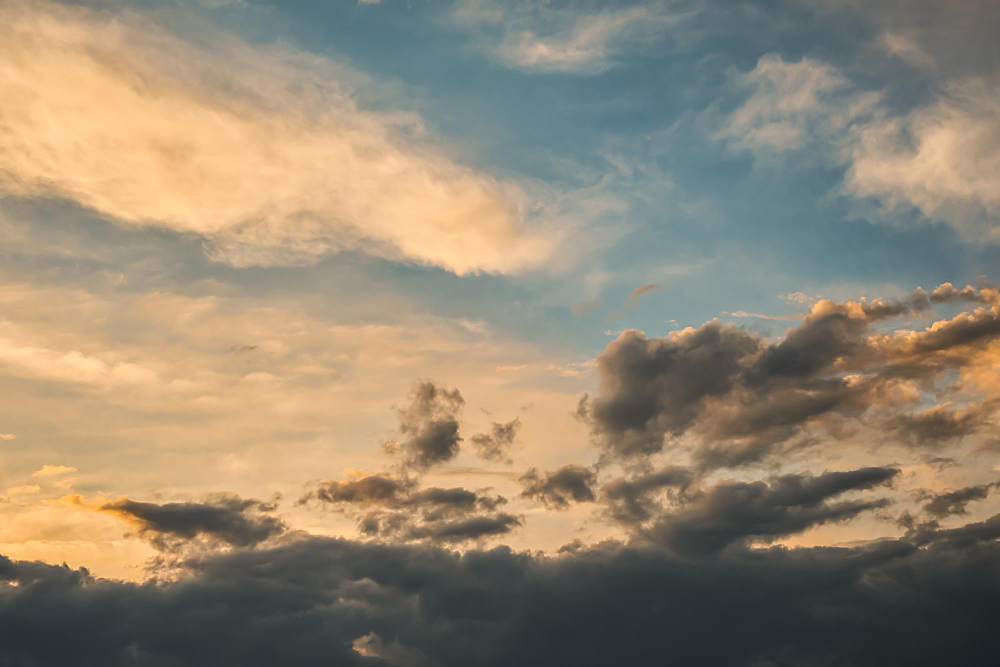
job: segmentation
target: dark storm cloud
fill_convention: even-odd
[[[594,441],[610,456],[627,459],[649,456],[683,435],[696,436],[695,459],[703,469],[738,466],[757,462],[778,451],[808,442],[804,429],[815,426],[828,430],[836,427],[835,417],[857,420],[871,410],[883,410],[891,400],[893,383],[912,378],[931,384],[951,370],[972,364],[984,346],[1000,337],[1000,307],[980,308],[903,335],[881,333],[872,323],[926,310],[932,304],[959,300],[993,304],[997,299],[994,290],[966,288],[959,291],[947,284],[928,294],[920,289],[903,299],[844,302],[819,301],[799,325],[790,329],[782,340],[772,343],[742,329],[714,321],[660,338],[647,338],[641,331],[625,331],[596,359],[601,391],[594,397],[583,396],[575,416],[589,424]],[[906,417],[901,417],[893,431],[907,432]],[[972,430],[974,418],[953,426]]]
[[[450,390],[429,381],[417,381],[410,393],[410,404],[397,410],[400,422],[400,432],[403,437],[400,446],[404,453],[408,464],[418,468],[424,468],[450,460],[458,454],[460,442],[458,415],[465,402],[458,389]]]
[[[494,422],[489,432],[475,435],[470,439],[476,450],[476,456],[485,460],[510,463],[509,451],[516,439],[521,426],[520,418],[516,418],[506,423]]]
[[[536,468],[529,469],[519,480],[524,487],[520,497],[529,498],[544,503],[546,507],[557,509],[567,509],[571,503],[592,502],[596,499],[593,490],[596,479],[594,471],[579,465],[567,464],[554,471],[548,471],[540,476]]]
[[[770,483],[726,481],[717,484],[687,499],[674,511],[657,518],[651,526],[641,530],[641,537],[662,545],[680,556],[695,557],[716,553],[730,546],[757,540],[767,543],[829,522],[850,519],[865,511],[887,506],[885,499],[844,501],[832,503],[828,501],[849,491],[865,490],[886,483],[899,473],[899,469],[874,467],[845,472],[830,472],[817,476],[790,474],[774,478]]]
[[[681,560],[660,549],[609,543],[547,559],[500,548],[457,553],[424,546],[395,546],[312,536],[267,550],[237,551],[188,561],[185,575],[172,582],[136,584],[95,579],[82,570],[0,558],[0,663],[30,667],[213,666],[384,664],[362,654],[369,645],[395,664],[508,666],[689,664],[884,667],[986,666],[995,663],[995,613],[1000,601],[1000,519],[949,530],[927,529],[917,536],[850,548],[736,549],[702,560]]]
[[[148,538],[153,545],[165,551],[176,546],[178,540],[190,540],[201,537],[219,541],[234,547],[251,547],[285,532],[287,526],[282,520],[264,513],[275,510],[275,505],[252,499],[243,499],[231,494],[219,494],[204,502],[177,502],[160,504],[126,499],[103,505],[100,510],[127,520],[135,525],[137,534]]]
[[[986,499],[991,491],[997,485],[993,484],[984,484],[975,486],[966,487],[948,492],[933,494],[922,494],[920,499],[928,501],[923,505],[924,511],[937,518],[942,518],[954,515],[967,515],[966,506],[971,502]]]

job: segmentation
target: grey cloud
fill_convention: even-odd
[[[676,466],[669,466],[657,471],[640,475],[630,479],[622,478],[614,480],[603,486],[602,493],[603,500],[608,504],[609,514],[612,519],[620,523],[631,524],[639,523],[648,519],[661,507],[650,496],[661,489],[685,489],[694,479],[693,473],[687,468]]]
[[[298,503],[303,504],[316,500],[333,506],[349,515],[357,517],[359,532],[364,535],[397,541],[427,540],[432,542],[453,543],[507,534],[521,523],[518,517],[498,511],[507,502],[506,498],[456,487],[430,487],[419,489],[414,481],[377,474],[346,481],[333,480],[321,483],[316,491],[305,494]]]
[[[401,446],[409,464],[418,468],[424,468],[450,460],[458,454],[460,442],[458,415],[465,402],[457,388],[450,390],[429,381],[417,381],[410,392],[410,404],[398,410],[402,439]]]
[[[521,426],[520,418],[516,418],[506,423],[494,422],[489,432],[475,435],[470,439],[476,450],[476,455],[485,460],[500,462],[510,462],[509,451],[516,439]]]
[[[848,491],[866,490],[888,482],[899,473],[899,469],[874,467],[845,472],[828,472],[818,476],[790,474],[777,477],[769,483],[726,481],[718,483],[686,500],[674,511],[657,518],[651,526],[640,531],[643,538],[662,545],[680,556],[695,557],[716,553],[730,546],[756,540],[768,543],[828,522],[850,519],[865,511],[886,506],[885,499],[840,501],[832,504],[828,501]]]
[[[592,502],[596,499],[592,488],[597,480],[593,470],[574,464],[567,464],[554,471],[549,471],[540,476],[536,468],[529,469],[520,479],[523,486],[521,497],[537,500],[554,509],[567,509],[571,503]]]
[[[923,495],[922,499],[927,501],[923,506],[924,511],[937,518],[942,518],[953,515],[962,515],[967,514],[966,507],[970,502],[986,499],[995,484],[984,484],[975,486],[966,487],[948,492]]]
[[[885,427],[908,443],[919,447],[935,447],[945,443],[963,438],[976,432],[983,426],[986,409],[982,406],[976,406],[962,411],[952,410],[944,406],[937,406],[915,413],[901,413],[888,418],[885,423]]]
[[[386,475],[375,474],[352,480],[340,481],[333,480],[321,483],[317,490],[306,495],[298,502],[302,503],[314,498],[327,503],[335,504],[344,503],[363,506],[374,505],[398,505],[403,497],[412,485],[410,481],[397,479]]]
[[[593,435],[603,447],[619,455],[630,456],[654,453],[661,449],[665,435],[682,433],[702,412],[705,398],[724,395],[731,390],[743,368],[740,361],[759,350],[760,341],[744,331],[715,322],[710,322],[697,331],[682,333],[670,338],[649,339],[643,333],[633,330],[624,331],[597,359],[602,391],[587,404],[581,403],[579,414],[586,414],[591,422]]]
[[[1000,599],[1000,516],[946,532],[931,527],[918,536],[848,548],[736,549],[703,560],[680,560],[658,548],[607,543],[549,558],[499,548],[461,553],[418,545],[396,546],[313,536],[268,549],[210,555],[188,562],[185,575],[171,582],[140,584],[97,579],[84,570],[0,558],[0,581],[19,585],[0,585],[0,663],[36,667],[74,665],[99,667],[201,665],[216,667],[293,664],[374,665],[375,654],[421,659],[441,667],[476,665],[628,664],[769,665],[848,665],[852,667],[990,665],[995,661],[995,610]],[[58,642],[51,639],[58,619]]]
[[[514,528],[521,525],[521,520],[516,516],[506,513],[500,513],[494,516],[477,516],[453,520],[426,522],[409,527],[406,533],[409,539],[426,539],[436,543],[444,543],[448,544],[480,539],[486,537],[496,537],[510,533]]]
[[[575,415],[589,425],[594,442],[613,457],[628,459],[649,456],[684,435],[695,435],[695,460],[704,469],[739,466],[760,461],[772,453],[809,441],[806,427],[835,428],[835,416],[856,420],[874,408],[881,420],[891,415],[891,384],[901,379],[917,379],[930,384],[950,370],[970,364],[984,345],[1000,337],[1000,307],[980,308],[905,335],[881,334],[872,324],[896,316],[921,312],[933,303],[957,300],[992,303],[996,297],[991,288],[956,290],[946,283],[929,294],[919,289],[904,299],[845,302],[819,301],[799,325],[774,344],[736,327],[714,321],[661,338],[648,338],[638,331],[625,331],[597,357],[601,391],[594,397],[583,396]],[[904,435],[906,418],[900,418],[895,433]],[[971,429],[974,419],[963,425]]]
[[[231,494],[219,494],[204,502],[179,502],[159,504],[126,499],[103,505],[100,509],[137,524],[136,534],[149,538],[153,545],[162,550],[170,550],[178,546],[177,541],[190,540],[200,537],[216,540],[234,547],[253,547],[268,539],[284,533],[287,526],[281,519],[263,513],[275,510],[274,505],[251,499],[243,499]]]

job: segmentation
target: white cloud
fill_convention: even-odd
[[[239,265],[307,262],[346,247],[397,260],[441,267],[459,274],[516,272],[541,264],[553,252],[558,232],[538,220],[539,205],[521,188],[460,165],[413,139],[393,116],[361,111],[338,83],[344,72],[328,61],[283,49],[260,49],[214,34],[198,43],[183,42],[132,13],[116,16],[41,2],[9,2],[0,9],[5,32],[0,51],[0,189],[17,195],[66,197],[126,224],[159,226],[205,238],[212,257]]]
[[[668,3],[658,2],[640,4],[623,9],[588,12],[571,7],[561,8],[533,3],[483,3],[476,0],[469,0],[457,5],[452,17],[456,24],[476,34],[475,45],[509,68],[541,73],[556,72],[586,74],[598,74],[614,67],[619,56],[628,51],[668,36],[668,29],[682,20],[686,15],[669,11]]]
[[[751,91],[743,104],[729,116],[715,136],[738,150],[748,150],[761,157],[811,147],[821,152],[832,163],[846,167],[843,191],[858,198],[875,198],[886,210],[917,209],[927,220],[947,222],[971,241],[1000,240],[997,218],[1000,213],[1000,92],[995,80],[964,78],[946,87],[936,99],[905,114],[893,114],[877,92],[859,90],[833,67],[810,59],[789,63],[774,55],[762,57],[754,70],[741,77],[741,84]]]

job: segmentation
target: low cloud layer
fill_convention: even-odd
[[[658,549],[609,544],[554,558],[539,558],[501,548],[460,554],[431,548],[376,545],[316,537],[261,551],[242,551],[189,561],[185,576],[173,583],[142,585],[95,579],[84,570],[0,558],[0,659],[16,665],[186,665],[367,664],[378,654],[387,664],[482,665],[548,665],[565,662],[651,664],[666,660],[686,664],[724,665],[840,663],[863,667],[885,665],[989,664],[993,654],[992,610],[1000,599],[996,519],[948,531],[930,530],[916,542],[906,538],[851,548],[737,550],[714,559],[681,561]],[[58,641],[45,641],[53,618],[64,619]]]

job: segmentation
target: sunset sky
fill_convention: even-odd
[[[992,0],[692,0],[638,2],[481,0],[0,0],[0,665],[730,665],[779,666],[993,665],[1000,592],[1000,164],[1000,4]]]

